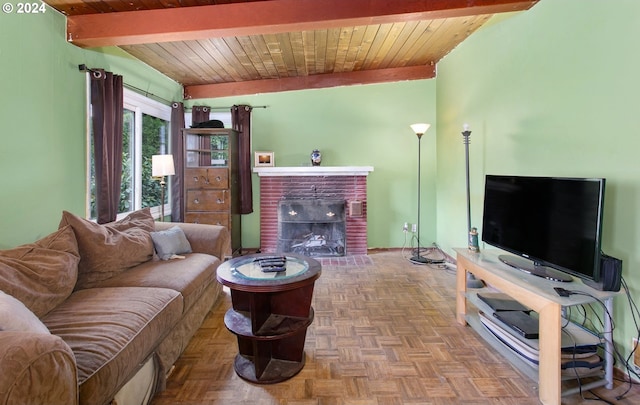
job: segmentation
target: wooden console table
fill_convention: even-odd
[[[457,258],[457,295],[456,299],[457,321],[464,326],[469,321],[471,314],[467,312],[467,303],[468,293],[466,285],[467,272],[471,273],[492,287],[508,295],[539,314],[540,331],[539,342],[539,366],[538,370],[539,398],[542,403],[550,405],[561,404],[562,389],[561,372],[561,332],[562,308],[576,305],[589,304],[598,301],[604,302],[608,315],[612,314],[613,297],[619,293],[607,291],[599,291],[585,285],[577,279],[572,282],[555,282],[517,270],[499,261],[497,251],[470,252],[467,248],[456,248]],[[605,385],[609,389],[613,388],[613,364],[612,321],[606,313],[604,317],[605,359],[605,370],[604,379],[582,386],[583,390]],[[553,290],[557,286],[570,290],[584,292],[590,295],[572,295],[568,297],[561,297]],[[473,322],[468,323],[473,326]]]
[[[267,255],[257,254],[238,257],[225,262],[217,268],[217,280],[231,290],[232,306],[225,315],[224,321],[226,328],[237,336],[238,348],[239,352],[234,361],[234,369],[239,376],[248,381],[261,384],[268,384],[280,382],[295,376],[304,367],[305,359],[304,346],[307,328],[313,321],[314,313],[311,303],[315,280],[319,278],[321,273],[321,264],[312,258],[287,253],[286,271],[278,272],[263,272],[260,267],[254,260]]]

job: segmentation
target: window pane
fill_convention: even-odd
[[[152,173],[152,155],[164,154],[168,154],[167,137],[169,126],[169,122],[143,113],[142,155],[142,208],[148,207],[161,206],[161,188],[159,180],[151,177]],[[165,190],[165,204],[168,200],[168,186]],[[169,178],[164,179],[168,182]]]
[[[135,210],[134,180],[135,134],[135,112],[124,108],[123,117],[123,147],[122,166],[121,189],[118,213],[123,213]]]

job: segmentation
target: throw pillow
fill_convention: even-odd
[[[169,260],[174,255],[186,254],[192,252],[191,246],[185,235],[183,230],[178,226],[175,226],[163,231],[151,232],[151,236],[158,256],[161,260]]]
[[[72,292],[77,280],[79,258],[78,247],[73,230],[69,227],[63,227],[57,231],[33,243],[20,246],[12,249],[0,251],[0,289],[19,300],[37,316],[41,317],[63,302]]]
[[[21,302],[12,296],[0,291],[0,331],[20,331],[49,334],[50,332],[44,324]]]
[[[75,288],[76,290],[96,287],[103,281],[116,275],[127,269],[150,260],[153,256],[153,244],[150,234],[154,229],[154,221],[149,208],[133,212],[121,220],[102,225],[77,216],[64,210],[60,226],[70,225],[75,233],[81,258],[78,267],[78,281]]]

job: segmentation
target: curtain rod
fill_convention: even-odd
[[[198,107],[206,107],[212,110],[228,110],[232,108],[234,106],[222,107],[214,107],[203,105],[197,105]],[[252,109],[261,108],[265,109],[269,107],[267,106],[250,106]],[[185,111],[186,111],[190,112],[192,107],[184,107]],[[196,105],[193,106],[194,108]]]
[[[169,106],[171,106],[175,101],[170,101],[132,85],[128,84],[123,81],[123,86],[129,89],[137,92],[147,97],[155,99],[157,101],[162,102]],[[80,64],[78,67],[80,71],[95,73],[99,73],[99,71],[95,69],[89,68],[84,64]],[[225,107],[220,107],[202,106],[207,107],[213,110],[230,110],[233,106]],[[251,106],[253,109],[258,108],[267,108],[267,106]],[[190,108],[185,107],[184,110],[186,111],[190,111]]]
[[[153,99],[157,101],[161,102],[171,107],[172,102],[154,94],[134,86],[127,83],[123,81],[123,87],[137,92],[140,94]],[[78,67],[80,71],[89,72],[95,74],[97,73],[100,74],[100,70],[93,69],[88,67],[84,64],[80,64]]]

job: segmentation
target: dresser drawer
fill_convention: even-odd
[[[192,188],[204,188],[225,189],[229,187],[228,169],[224,168],[187,168],[185,171],[185,188],[189,189]]]
[[[186,206],[186,211],[228,211],[230,207],[229,190],[202,189],[200,190],[187,190],[185,206]]]
[[[230,224],[229,215],[226,213],[197,213],[191,212],[185,214],[185,222],[190,223],[208,224],[225,226],[228,230]]]

